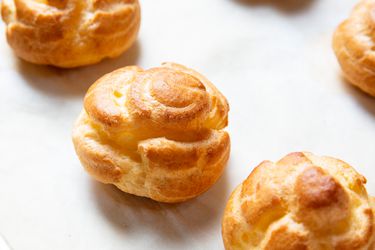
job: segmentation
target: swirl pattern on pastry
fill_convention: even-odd
[[[309,153],[291,153],[276,163],[265,161],[255,168],[246,180],[234,190],[227,204],[222,224],[222,234],[226,249],[267,249],[277,250],[282,249],[295,250],[299,249],[316,250],[324,249],[357,250],[373,250],[375,238],[374,223],[374,205],[367,193],[365,187],[366,179],[345,162],[329,157],[319,157]]]
[[[8,42],[18,56],[27,61],[38,64],[44,64],[67,68],[97,63],[103,59],[117,57],[131,46],[136,38],[140,23],[140,8],[138,0],[3,0],[1,8],[2,17],[7,25],[6,33]]]
[[[339,25],[335,33],[333,39],[333,48],[345,76],[350,83],[358,87],[369,94],[375,96],[375,0],[362,0],[353,10],[349,18]]]
[[[198,73],[181,65],[166,62],[160,67],[144,70],[135,66],[122,68],[102,77],[88,90],[84,102],[84,110],[77,121],[73,134],[73,140],[78,155],[85,169],[99,181],[113,184],[125,192],[165,202],[179,202],[195,197],[208,189],[221,175],[229,156],[230,142],[228,133],[223,130],[227,125],[229,107],[225,98],[212,83]]]

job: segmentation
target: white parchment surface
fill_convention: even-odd
[[[265,159],[276,161],[289,152],[305,150],[321,155],[330,155],[348,162],[368,178],[367,190],[375,196],[375,100],[345,83],[331,48],[332,33],[339,22],[348,15],[356,0],[178,0],[142,0],[142,25],[137,43],[125,54],[118,59],[108,60],[96,65],[78,69],[66,70],[34,65],[21,61],[14,56],[6,42],[3,23],[0,27],[0,233],[14,250],[76,250],[80,249],[101,250],[146,249],[223,249],[220,226],[222,213],[231,191],[244,180],[255,166]],[[165,61],[173,61],[193,68],[202,73],[216,85],[228,99],[231,107],[229,127],[232,143],[231,157],[225,173],[209,191],[194,200],[175,205],[160,204],[147,199],[125,194],[113,187],[95,182],[85,173],[74,152],[71,140],[71,128],[82,107],[82,100],[86,90],[100,76],[122,66],[136,64],[145,68],[156,66]]]

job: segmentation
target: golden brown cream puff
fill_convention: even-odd
[[[221,175],[228,159],[230,150],[230,139],[228,133],[223,130],[227,125],[229,107],[226,99],[211,82],[195,71],[175,63],[165,63],[160,67],[144,70],[135,66],[121,68],[100,78],[88,91],[84,100],[84,109],[78,119],[73,132],[73,140],[77,154],[86,170],[99,181],[113,184],[125,192],[164,202],[178,202],[193,198],[205,191],[215,183]]]

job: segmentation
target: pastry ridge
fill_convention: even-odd
[[[173,63],[165,63],[160,67],[144,70],[136,66],[121,68],[102,77],[89,88],[84,100],[84,109],[77,121],[73,133],[73,140],[77,154],[86,170],[95,178],[104,183],[111,183],[126,192],[164,202],[180,202],[194,197],[202,193],[215,183],[222,173],[229,157],[230,147],[230,138],[227,132],[223,130],[227,125],[229,106],[225,98],[212,83],[198,73],[181,65]]]
[[[138,0],[4,0],[1,4],[1,11],[2,17],[7,26],[6,33],[8,42],[13,49],[16,55],[27,61],[37,64],[52,65],[64,68],[75,67],[97,63],[105,58],[111,58],[119,56],[133,44],[137,36],[140,24],[140,8]]]
[[[368,196],[365,187],[366,179],[345,162],[329,157],[319,157],[307,152],[296,152],[286,156],[276,163],[266,161],[257,166],[243,183],[238,186],[231,195],[224,213],[222,224],[222,232],[224,243],[226,249],[270,249],[274,250],[283,249],[299,250],[300,249],[313,250],[330,249],[373,250],[375,242],[374,198]]]

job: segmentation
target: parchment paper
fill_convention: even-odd
[[[122,249],[223,249],[220,223],[225,204],[232,190],[245,179],[255,166],[265,159],[276,161],[289,152],[305,150],[321,155],[330,155],[348,162],[368,178],[367,190],[375,196],[375,98],[371,98],[345,83],[331,48],[331,40],[334,29],[348,15],[356,0],[317,0],[263,0],[189,0],[142,0],[142,25],[138,41],[129,51],[118,59],[108,60],[96,65],[72,70],[66,70],[29,64],[16,58],[6,43],[3,24],[0,25],[0,233],[14,250]],[[229,130],[232,142],[231,157],[225,174],[208,192],[191,201],[175,205],[160,204],[147,199],[125,194],[113,187],[95,182],[85,173],[76,156],[71,141],[71,128],[82,107],[82,100],[86,90],[100,76],[122,66],[136,64],[146,68],[157,66],[163,61],[173,61],[193,68],[205,75],[226,95],[231,105]]]

